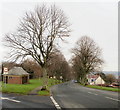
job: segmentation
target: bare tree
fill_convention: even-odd
[[[9,70],[13,68],[14,66],[18,66],[20,65],[14,62],[2,62],[2,70],[3,68],[3,67],[7,67],[8,69]]]
[[[49,72],[48,70],[48,75],[54,77],[52,76],[56,76],[57,79],[60,79],[60,76],[62,76],[63,80],[70,79],[70,67],[64,56],[61,52],[60,50],[56,50],[56,52],[55,50],[53,54],[51,54],[50,59],[48,63],[48,68]]]
[[[74,56],[72,60],[73,66],[74,69],[77,74],[78,80],[82,81],[81,82],[81,83],[85,83],[86,79],[86,75],[90,73],[91,72],[93,72],[99,70],[103,61],[101,57],[101,50],[92,39],[86,36],[84,36],[79,40],[77,41],[76,46],[73,50]]]
[[[28,60],[24,60],[21,64],[21,67],[29,73],[30,73],[30,78],[38,78],[42,77],[42,70],[38,63],[36,62],[34,61],[36,60],[30,59],[26,59]]]
[[[12,60],[14,59],[16,60],[25,58],[26,56],[30,56],[43,68],[45,77],[47,75],[46,70],[46,65],[53,48],[53,47],[55,44],[56,39],[59,38],[62,40],[67,36],[68,38],[70,30],[69,29],[69,25],[70,25],[67,18],[62,10],[57,8],[55,5],[48,7],[47,7],[44,5],[40,6],[42,7],[37,7],[32,13],[32,11],[27,13],[26,11],[26,13],[22,20],[21,19],[20,25],[17,30],[17,32],[13,33],[7,34],[5,38],[6,43],[6,47],[7,46],[11,48],[10,56]]]
[[[106,83],[109,84],[110,84],[116,81],[116,77],[112,74],[106,74]]]

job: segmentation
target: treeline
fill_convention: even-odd
[[[101,57],[101,50],[94,41],[90,38],[86,36],[82,36],[76,43],[76,45],[72,50],[73,55],[69,62],[67,62],[64,56],[61,51],[55,48],[53,50],[49,56],[49,57],[46,64],[47,64],[46,67],[47,75],[49,78],[52,77],[66,81],[73,79],[76,79],[82,84],[88,83],[87,82],[86,74],[94,73],[101,76],[104,81],[108,84],[112,84],[111,83],[116,81],[116,79],[114,75],[112,74],[107,74],[107,75],[101,72],[99,72],[101,68],[103,61]],[[44,71],[42,67],[32,58],[28,58],[19,63],[20,64],[13,62],[4,62],[2,63],[2,67],[7,67],[8,69],[9,70],[15,66],[21,67],[30,74],[30,78],[38,78],[43,77]]]
[[[47,70],[47,75],[49,78],[52,77],[56,77],[57,79],[61,79],[62,76],[62,80],[67,81],[72,79],[76,79],[79,82],[83,84],[87,83],[86,75],[92,73],[96,74],[101,76],[104,81],[108,84],[112,84],[111,83],[116,81],[116,79],[114,75],[112,74],[107,74],[107,75],[102,72],[100,72],[100,66],[102,65],[103,61],[101,57],[101,51],[100,49],[94,41],[90,38],[86,36],[82,36],[76,43],[76,44],[75,48],[71,49],[74,54],[70,60],[71,61],[67,62],[64,56],[61,51],[55,48],[54,49],[51,53],[48,60],[47,61],[47,66],[46,64]],[[14,62],[3,62],[2,65],[3,67],[7,67],[8,69],[9,70],[15,66],[21,67],[30,74],[30,78],[38,78],[43,77],[44,72],[42,67],[33,59],[32,58],[28,58],[26,59],[20,63],[19,64]]]

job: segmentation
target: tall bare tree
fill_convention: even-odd
[[[62,40],[63,40],[65,36],[69,37],[69,33],[70,31],[69,27],[70,25],[67,18],[62,10],[57,8],[55,5],[48,7],[45,5],[43,5],[39,7],[36,7],[34,11],[28,12],[27,11],[25,15],[23,18],[20,22],[20,24],[16,32],[14,33],[7,34],[5,37],[6,45],[7,46],[12,49],[11,50],[10,55],[11,59],[15,59],[16,60],[25,58],[26,56],[30,56],[42,67],[44,71],[44,75],[46,76],[46,65],[53,48],[53,47],[55,44],[56,39],[59,38]]]
[[[90,38],[86,36],[81,37],[78,41],[77,40],[76,46],[73,50],[74,56],[72,60],[73,66],[74,69],[77,74],[78,80],[82,81],[81,82],[81,83],[85,83],[86,79],[86,75],[90,73],[91,72],[93,72],[99,70],[103,62],[102,58],[101,57],[101,50],[94,41]]]
[[[54,51],[54,52],[50,57],[50,59],[48,63],[48,68],[49,72],[48,70],[48,75],[54,77],[52,76],[56,76],[57,79],[60,79],[60,76],[62,76],[63,80],[70,79],[70,74],[71,70],[70,72],[70,67],[64,56],[61,52],[61,51],[56,49],[56,51]]]

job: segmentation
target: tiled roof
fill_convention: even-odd
[[[86,77],[91,78],[97,79],[99,76],[100,75],[94,75],[90,74]]]
[[[8,71],[8,75],[28,75],[28,73],[21,67],[15,67],[13,68]]]

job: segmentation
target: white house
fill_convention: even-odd
[[[87,74],[88,83],[91,85],[96,85],[105,84],[105,82],[101,77],[100,75],[89,74],[88,76]]]

